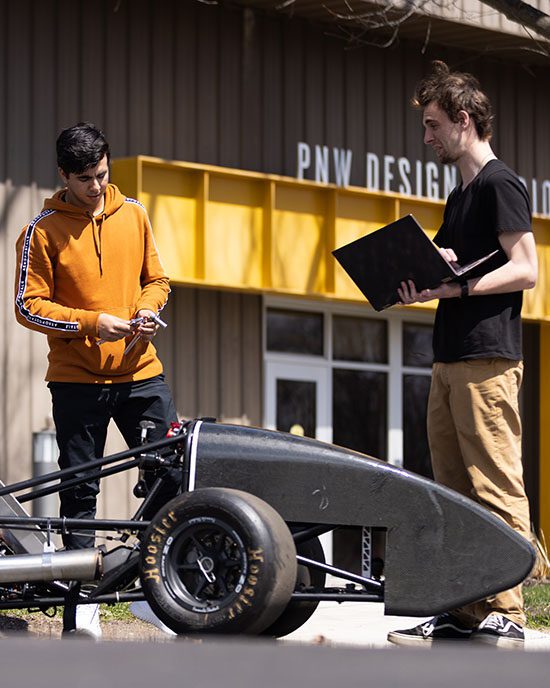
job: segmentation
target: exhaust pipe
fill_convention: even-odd
[[[8,555],[0,557],[0,583],[15,583],[33,581],[79,580],[84,581],[98,580],[102,573],[102,552],[98,549],[83,549],[58,552],[45,552],[41,554],[23,555]]]

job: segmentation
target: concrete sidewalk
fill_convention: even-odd
[[[311,618],[299,629],[282,639],[281,642],[290,643],[324,644],[342,646],[358,646],[366,648],[398,648],[387,641],[387,633],[391,630],[413,627],[424,621],[427,617],[384,616],[383,603],[361,602],[352,602],[339,604],[335,602],[322,602]],[[550,634],[526,629],[525,650],[550,650]]]

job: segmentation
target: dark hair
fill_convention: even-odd
[[[432,73],[420,81],[416,88],[412,101],[413,106],[424,108],[433,101],[446,113],[450,120],[456,123],[459,119],[458,114],[461,110],[467,112],[474,121],[477,133],[481,140],[488,141],[492,135],[492,124],[493,116],[489,99],[481,90],[478,80],[470,73],[451,72],[447,64],[441,61],[434,61],[432,65],[433,69]]]
[[[97,165],[105,155],[110,162],[110,147],[102,131],[93,124],[88,122],[81,122],[73,126],[62,130],[57,139],[56,146],[58,167],[62,169],[67,175],[71,173],[79,174],[88,168]]]

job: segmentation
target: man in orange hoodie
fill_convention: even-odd
[[[74,467],[103,455],[108,424],[113,418],[130,448],[140,443],[139,421],[148,420],[156,424],[148,439],[154,441],[164,437],[171,421],[178,420],[172,397],[162,373],[163,369],[152,342],[159,326],[153,319],[165,305],[169,294],[169,281],[160,260],[146,211],[140,203],[121,194],[117,187],[109,183],[110,148],[103,133],[92,124],[80,123],[62,131],[57,140],[57,164],[64,188],[45,202],[42,212],[25,227],[17,242],[15,313],[19,324],[47,335],[49,346],[47,381],[51,393],[61,468]],[[91,480],[61,493],[61,516],[73,518],[91,518],[95,517],[98,481]],[[71,549],[94,546],[94,536],[64,534],[64,544]],[[136,336],[135,346],[126,349]],[[164,500],[174,495],[165,493]]]

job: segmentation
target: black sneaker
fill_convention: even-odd
[[[413,628],[404,630],[393,631],[388,634],[388,641],[400,645],[414,646],[417,645],[427,646],[440,642],[460,640],[468,640],[471,636],[473,631],[462,623],[452,613],[445,613],[429,620]]]
[[[475,631],[472,636],[472,640],[483,643],[493,645],[499,648],[518,649],[523,649],[524,645],[524,632],[523,627],[517,624],[501,614],[496,613],[492,613],[483,620]]]

